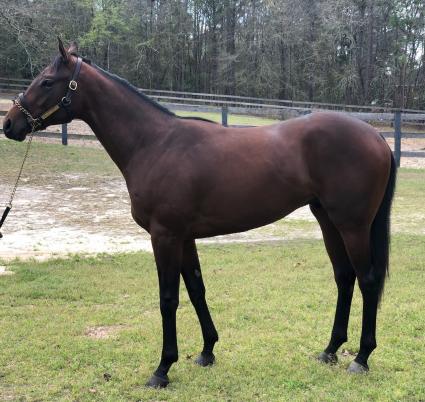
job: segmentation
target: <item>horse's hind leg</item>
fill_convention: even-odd
[[[191,301],[197,314],[201,327],[204,343],[203,350],[196,360],[196,363],[202,366],[207,366],[213,364],[215,359],[213,352],[214,345],[218,340],[218,335],[210,314],[206,301],[205,294],[205,288],[202,277],[195,241],[191,240],[185,242],[183,254],[182,275]]]
[[[355,280],[355,274],[348,256],[346,250],[344,243],[338,231],[329,218],[326,212],[321,206],[315,205],[310,205],[311,210],[315,216],[319,223],[322,231],[325,245],[333,267],[335,280],[337,285],[338,293],[337,303],[333,327],[330,340],[328,345],[323,352],[319,355],[318,359],[325,363],[336,363],[337,359],[336,352],[343,343],[347,341],[347,330]]]
[[[356,274],[363,299],[363,310],[362,329],[360,345],[360,349],[355,359],[350,365],[348,369],[349,372],[363,372],[368,371],[367,359],[376,347],[376,324],[377,310],[379,299],[379,295],[382,288],[383,279],[382,277],[385,273],[381,273],[373,267],[371,255],[371,238],[369,225],[353,227],[340,230],[344,241],[347,251]]]

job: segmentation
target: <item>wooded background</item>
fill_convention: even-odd
[[[148,88],[240,95],[311,101],[367,105],[373,104],[400,107],[425,109],[425,0],[124,0],[0,0],[0,77],[32,78],[50,61],[57,50],[56,36],[60,35],[64,41],[77,40],[81,53],[102,67],[124,77],[137,86]]]

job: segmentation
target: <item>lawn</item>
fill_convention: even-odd
[[[62,173],[86,173],[93,176],[98,175],[112,176],[116,177],[120,176],[120,172],[104,150],[99,148],[75,146],[71,145],[66,147],[56,143],[45,143],[34,141],[32,145],[29,157],[25,165],[24,176],[29,178],[31,185],[37,185],[44,184],[44,180],[50,176]],[[0,139],[0,180],[4,183],[15,179],[24,155],[27,143],[21,143],[4,139]]]
[[[15,261],[7,265],[16,275],[0,277],[0,401],[333,401],[425,401],[425,287],[425,214],[422,209],[425,192],[424,170],[400,169],[393,213],[392,271],[386,289],[378,321],[378,347],[370,359],[371,372],[365,376],[349,376],[345,369],[358,349],[361,320],[360,292],[356,291],[350,324],[349,342],[343,346],[337,367],[327,367],[316,362],[315,357],[327,343],[331,329],[336,297],[331,268],[321,240],[306,240],[240,245],[202,245],[200,251],[209,303],[221,339],[216,348],[217,365],[204,369],[196,366],[192,361],[201,348],[201,333],[193,310],[183,287],[178,315],[180,360],[170,371],[171,384],[167,390],[156,391],[144,388],[144,384],[158,363],[161,346],[161,322],[159,309],[157,277],[152,254],[143,253],[83,258],[78,256],[41,263]],[[26,186],[42,187],[58,174],[83,174],[84,180],[117,177],[121,175],[102,149],[55,145],[35,142],[24,176]],[[26,145],[2,140],[0,144],[0,180],[3,185],[12,182]],[[261,230],[270,235],[301,232],[307,236],[317,231],[317,223],[301,220],[283,220]],[[99,339],[88,336],[98,327],[113,330],[109,338]]]
[[[337,366],[329,367],[316,362],[315,357],[326,344],[331,329],[336,293],[329,262],[321,242],[317,240],[267,244],[201,246],[200,253],[209,304],[221,338],[216,348],[217,364],[205,369],[194,365],[193,358],[201,349],[201,333],[193,310],[183,286],[178,314],[179,360],[170,371],[171,384],[168,389],[159,391],[144,388],[144,384],[158,362],[161,345],[161,330],[156,272],[152,255],[145,253],[48,261],[43,263],[16,261],[8,266],[16,275],[0,277],[0,400],[23,401],[316,401],[419,401],[425,399],[424,311],[425,307],[424,272],[425,249],[423,236],[396,235],[393,239],[391,277],[387,284],[378,322],[378,347],[370,359],[371,373],[360,376],[349,375],[344,371],[358,349],[361,320],[359,290],[355,292],[348,342]],[[114,334],[106,339],[96,339],[89,336],[87,331],[100,326],[115,328]]]

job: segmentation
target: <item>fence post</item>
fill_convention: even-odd
[[[396,111],[394,114],[394,154],[397,167],[400,167],[401,151],[401,140],[402,136],[401,125],[401,111]]]
[[[222,125],[226,127],[228,126],[228,107],[226,106],[222,106]]]
[[[62,123],[62,145],[66,145],[68,144],[68,140],[67,125],[65,122],[63,125]]]

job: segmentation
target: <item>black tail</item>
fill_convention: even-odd
[[[391,207],[395,189],[397,169],[393,154],[391,152],[391,163],[390,174],[384,196],[374,220],[372,224],[371,233],[371,238],[372,260],[373,266],[376,271],[377,275],[380,279],[379,298],[381,298],[384,287],[385,280],[389,273],[389,261],[390,239],[390,217]]]

